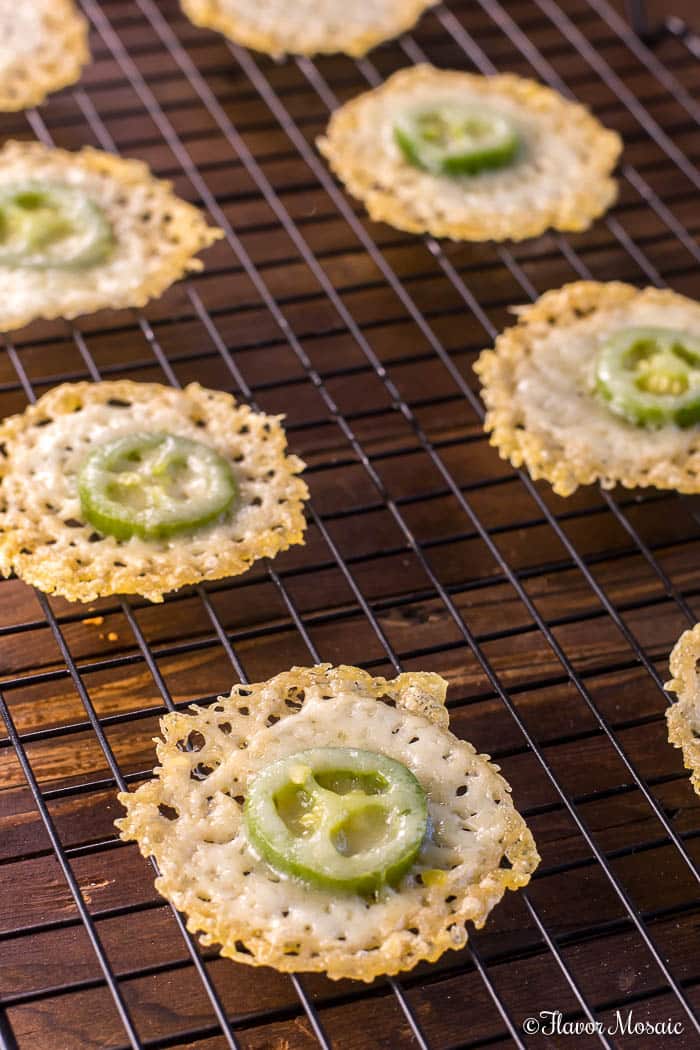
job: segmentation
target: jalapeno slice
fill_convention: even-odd
[[[436,175],[460,176],[477,174],[484,171],[501,168],[513,162],[520,148],[521,139],[513,122],[505,115],[483,108],[455,103],[443,103],[430,108],[423,108],[405,113],[394,125],[394,136],[407,161],[413,165]]]
[[[397,882],[414,863],[426,834],[428,818],[426,794],[417,779],[403,764],[378,753],[358,749],[329,747],[306,750],[276,761],[257,774],[249,788],[244,809],[246,835],[256,851],[274,870],[329,890],[367,894]]]
[[[82,270],[102,262],[110,253],[114,244],[112,229],[102,209],[81,191],[71,186],[36,182],[28,182],[0,188],[0,266],[30,269]]]
[[[634,327],[620,330],[604,343],[598,354],[596,365],[596,389],[606,401],[610,410],[636,425],[651,428],[672,424],[685,428],[700,422],[700,336],[674,329],[659,327]]]
[[[79,471],[78,486],[83,516],[99,532],[124,540],[135,536],[148,540],[162,539],[207,525],[228,510],[237,495],[237,485],[228,461],[207,445],[185,438],[163,433],[134,433],[100,445],[87,458]]]

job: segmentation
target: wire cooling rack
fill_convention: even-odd
[[[0,412],[15,412],[58,381],[116,376],[218,386],[267,411],[286,411],[291,447],[306,459],[312,495],[307,545],[239,578],[176,593],[161,607],[116,599],[80,609],[8,580],[0,586],[0,1042],[8,1050],[81,1050],[85,1048],[445,1048],[492,1046],[700,1046],[698,928],[698,803],[664,728],[668,650],[700,610],[697,502],[668,493],[582,492],[564,502],[501,462],[484,438],[471,364],[508,321],[507,307],[580,276],[665,285],[698,298],[698,62],[695,36],[676,18],[650,51],[606,0],[455,0],[427,15],[416,31],[356,62],[340,57],[273,63],[188,24],[174,0],[80,0],[92,27],[93,62],[82,83],[28,114],[2,118],[3,133],[75,148],[87,142],[142,158],[225,229],[226,239],[208,252],[206,272],[180,284],[141,314],[104,312],[74,325],[38,323],[19,333],[0,359]],[[544,857],[527,891],[509,895],[464,950],[401,977],[364,985],[251,970],[199,949],[178,915],[154,893],[152,868],[114,836],[115,791],[150,776],[158,715],[303,662],[355,662],[377,673],[433,668],[449,677],[452,728],[501,763]],[[529,74],[586,103],[626,138],[619,205],[586,235],[548,235],[518,246],[440,244],[371,224],[333,180],[312,145],[334,107],[407,64],[427,59],[440,66]],[[561,1012],[559,1036],[534,1032],[540,1011]],[[643,1023],[676,1025],[674,1035],[629,1034]]]

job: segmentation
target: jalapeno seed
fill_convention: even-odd
[[[638,426],[656,428],[672,424],[685,428],[700,422],[700,335],[664,327],[636,327],[618,330],[600,347],[596,362],[595,381],[596,389],[611,411]]]
[[[427,795],[414,775],[401,763],[382,754],[357,749],[329,747],[309,749],[279,760],[261,770],[250,783],[244,807],[244,823],[248,840],[260,857],[279,873],[297,878],[327,890],[370,894],[385,885],[395,885],[416,861],[428,828]]]
[[[436,175],[460,176],[472,175],[506,166],[515,160],[521,146],[521,138],[513,122],[503,114],[478,107],[447,102],[432,107],[409,111],[401,116],[394,126],[395,139],[408,162],[417,167]]]
[[[135,536],[148,540],[164,539],[182,532],[194,530],[212,522],[230,508],[237,494],[238,488],[229,462],[211,447],[193,440],[164,433],[134,433],[98,446],[85,460],[79,472],[78,487],[83,517],[99,532],[125,541]]]

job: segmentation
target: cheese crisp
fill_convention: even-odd
[[[554,91],[531,80],[508,74],[486,77],[468,73],[444,71],[423,64],[394,74],[386,83],[342,106],[332,117],[325,136],[318,141],[319,148],[350,192],[365,203],[371,218],[410,232],[468,241],[521,239],[538,235],[550,227],[562,230],[584,230],[613,203],[618,189],[610,176],[621,150],[620,136],[604,128],[583,106],[567,101]],[[490,120],[505,121],[521,143],[513,163],[466,175],[448,175],[425,170],[409,162],[396,137],[397,126],[407,114],[441,108],[452,114],[466,108],[472,115],[485,112]]]
[[[168,592],[183,586],[242,573],[258,558],[272,556],[303,540],[306,485],[297,475],[305,464],[285,452],[287,442],[279,418],[253,412],[226,393],[208,390],[195,383],[181,390],[155,384],[115,380],[111,382],[65,384],[51,390],[21,414],[5,419],[0,426],[0,570],[5,576],[13,572],[41,590],[85,602],[116,593],[139,594],[157,603]],[[238,488],[238,498],[229,513],[195,531],[159,540],[145,540],[134,535],[126,541],[98,533],[83,517],[77,478],[87,456],[103,443],[145,431],[171,434],[207,445],[228,462]]]
[[[672,651],[670,658],[670,668],[673,678],[665,684],[666,689],[677,694],[678,699],[667,711],[667,717],[669,741],[676,747],[682,749],[685,767],[691,770],[691,780],[696,793],[700,794],[700,685],[698,679],[698,662],[700,658],[700,623],[693,628],[683,633]]]
[[[0,0],[0,111],[15,111],[39,105],[48,94],[79,80],[82,68],[89,60],[87,21],[78,13],[73,0],[4,0]]]
[[[295,668],[264,683],[236,687],[212,707],[167,715],[160,723],[165,740],[156,741],[159,764],[154,779],[119,797],[128,814],[116,823],[124,839],[137,841],[142,854],[155,857],[160,873],[155,887],[188,917],[188,929],[202,934],[202,943],[221,945],[221,954],[250,965],[269,965],[283,971],[322,971],[333,979],[348,978],[370,981],[379,974],[393,974],[467,943],[466,921],[480,928],[505,891],[526,885],[539,860],[532,836],[511,802],[509,786],[486,757],[448,731],[444,700],[447,682],[433,673],[406,673],[389,682],[353,667]],[[385,886],[370,896],[315,887],[276,872],[252,849],[244,830],[244,806],[251,782],[261,769],[307,748],[339,747],[365,749],[405,764],[427,794],[429,830],[414,864],[394,887]]]
[[[279,57],[286,53],[307,55],[342,52],[354,56],[361,56],[376,45],[410,29],[424,11],[435,4],[437,0],[321,0],[297,0],[292,4],[284,0],[181,0],[183,10],[195,24],[217,30],[244,46]]]
[[[113,244],[103,260],[79,269],[44,268],[0,265],[3,295],[0,301],[0,331],[14,330],[37,318],[69,318],[105,308],[142,307],[188,271],[201,270],[202,264],[194,255],[222,236],[222,231],[208,226],[198,209],[174,196],[169,183],[154,178],[145,164],[86,147],[76,154],[30,142],[8,142],[0,151],[0,196],[20,186],[64,188],[77,192],[105,218]]]
[[[561,497],[572,494],[579,485],[598,481],[607,489],[619,483],[627,487],[648,486],[691,493],[700,491],[700,430],[697,425],[682,428],[673,424],[654,429],[638,426],[613,413],[595,388],[596,357],[601,346],[619,330],[683,329],[700,337],[700,304],[670,291],[648,288],[641,291],[627,284],[582,281],[545,293],[535,304],[517,309],[518,323],[498,336],[494,349],[484,351],[474,367],[483,384],[482,395],[488,410],[484,425],[499,453],[516,467],[526,466],[534,479],[546,478]]]

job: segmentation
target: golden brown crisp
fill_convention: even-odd
[[[670,668],[673,678],[665,684],[666,689],[677,694],[677,701],[667,709],[667,717],[669,741],[676,747],[682,749],[684,764],[691,772],[691,781],[696,792],[700,795],[700,688],[698,678],[698,661],[700,657],[700,623],[684,632],[674,647],[670,657]]]
[[[0,0],[0,111],[15,111],[40,105],[47,95],[79,80],[83,68],[90,60],[87,23],[71,0]]]
[[[511,74],[483,76],[420,65],[394,73],[383,85],[359,96],[335,112],[318,146],[348,190],[365,204],[371,218],[409,232],[470,241],[521,239],[538,235],[550,227],[561,230],[584,230],[614,202],[618,190],[611,175],[622,147],[617,133],[606,129],[584,106],[568,101],[554,91],[534,81]],[[525,143],[519,161],[504,168],[461,177],[438,176],[409,164],[394,137],[394,125],[403,112],[441,102],[481,105],[511,118]]]
[[[539,861],[532,835],[511,801],[510,788],[492,763],[447,730],[446,682],[436,673],[405,673],[392,681],[372,677],[356,667],[322,665],[281,673],[267,682],[235,687],[213,706],[168,715],[160,721],[164,739],[156,741],[159,764],[154,779],[119,797],[128,814],[116,823],[124,839],[137,841],[143,855],[155,857],[160,872],[155,888],[188,916],[188,928],[206,944],[219,944],[223,955],[250,965],[269,965],[286,972],[319,971],[334,979],[347,978],[370,981],[379,974],[393,974],[467,943],[466,921],[480,927],[507,890],[525,886]],[[407,765],[427,791],[432,829],[412,870],[395,886],[368,900],[357,894],[336,894],[276,875],[250,848],[241,818],[249,781],[268,763],[313,746],[345,746],[380,752]]]
[[[158,603],[165,593],[186,585],[243,573],[258,558],[271,557],[304,539],[303,503],[309,491],[298,475],[305,465],[295,456],[286,454],[286,437],[279,418],[254,412],[225,392],[208,390],[194,383],[181,390],[156,384],[122,381],[64,384],[49,391],[23,413],[7,418],[0,425],[0,573],[15,574],[41,590],[85,603],[111,594],[139,594]],[[77,480],[81,465],[96,444],[145,429],[186,437],[209,445],[231,462],[240,494],[230,513],[190,534],[179,534],[165,540],[120,539],[99,535],[82,519]]]
[[[27,181],[76,186],[102,210],[113,231],[115,246],[105,260],[83,270],[33,270],[0,266],[3,295],[0,299],[0,332],[14,330],[37,318],[70,318],[105,308],[142,307],[189,271],[198,271],[203,267],[196,254],[224,235],[218,228],[208,226],[200,210],[173,195],[170,183],[154,178],[144,163],[86,147],[74,153],[33,142],[9,141],[0,151],[0,189]]]
[[[627,327],[661,326],[693,331],[700,336],[700,304],[671,291],[652,288],[641,290],[624,283],[580,281],[546,293],[533,304],[517,309],[518,322],[499,336],[493,349],[483,351],[474,367],[482,382],[482,395],[488,410],[484,424],[492,445],[516,467],[525,466],[535,480],[545,478],[562,497],[572,494],[579,485],[599,482],[607,489],[619,483],[629,488],[648,486],[691,493],[700,491],[700,430],[696,425],[685,429],[670,425],[653,431],[639,427],[614,414],[594,391],[594,366],[598,348],[614,331]]]
[[[304,55],[343,52],[355,57],[363,55],[376,45],[412,28],[424,11],[435,4],[437,0],[355,0],[298,0],[291,4],[284,0],[181,0],[183,10],[195,24],[216,30],[243,46],[278,57],[288,53]]]

